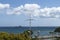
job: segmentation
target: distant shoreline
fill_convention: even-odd
[[[1,27],[31,27],[29,26],[0,26]],[[60,27],[60,26],[30,26],[33,27]]]

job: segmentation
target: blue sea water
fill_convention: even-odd
[[[21,33],[25,31],[25,30],[29,30],[30,28],[30,27],[0,27],[0,32],[4,32],[13,33]],[[48,34],[49,31],[54,31],[56,27],[31,27],[31,28],[32,31],[36,33],[36,32],[40,31],[41,36],[42,35],[44,35]]]

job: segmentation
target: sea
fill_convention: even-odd
[[[50,32],[55,30],[57,28],[55,27],[0,27],[0,32],[4,32],[11,33],[16,33],[14,34],[22,33],[27,30],[32,30],[34,34],[38,34],[39,31],[39,35],[48,35],[49,33]]]
[[[22,33],[27,30],[32,30],[33,34],[32,36],[34,39],[35,34],[36,35],[40,36],[38,35],[43,36],[49,35],[49,32],[51,32],[55,30],[57,28],[55,27],[28,27],[24,26],[26,27],[0,27],[0,32],[1,32],[14,33],[15,34]],[[53,40],[51,38],[49,39],[42,39],[45,40]],[[54,40],[55,40],[55,39],[54,38]]]

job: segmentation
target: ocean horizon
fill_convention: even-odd
[[[22,33],[27,30],[31,30],[35,33],[34,34],[38,32],[39,31],[41,32],[38,34],[43,35],[48,35],[50,33],[48,32],[54,31],[56,27],[0,27],[0,32],[4,32],[11,33],[17,34],[15,33]]]

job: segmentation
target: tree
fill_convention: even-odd
[[[60,27],[57,27],[54,31],[54,32],[59,33],[60,33]],[[58,39],[56,40],[60,40],[60,37],[55,37]]]
[[[56,32],[60,32],[60,27],[58,27],[53,31]]]
[[[31,36],[33,34],[32,30],[26,30],[25,32],[24,30],[25,38],[31,40],[32,39]]]

